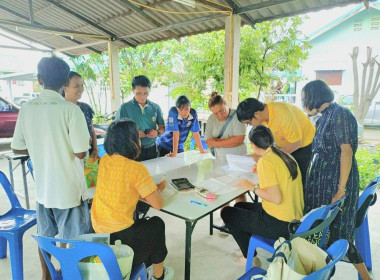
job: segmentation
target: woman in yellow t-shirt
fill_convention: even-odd
[[[281,237],[289,238],[288,227],[288,223],[294,219],[300,219],[303,215],[304,202],[303,195],[303,189],[300,171],[296,161],[288,154],[282,151],[274,145],[274,139],[270,129],[265,126],[260,125],[251,129],[249,137],[254,152],[261,156],[254,171],[258,173],[259,183],[260,184],[256,185],[247,180],[240,180],[236,186],[253,192],[262,199],[262,203],[239,202],[233,207],[227,207],[222,210],[221,216],[227,227],[238,244],[245,258],[247,257],[248,246],[250,237],[254,234],[273,239],[277,239]]]
[[[156,185],[143,164],[134,160],[139,156],[141,149],[138,130],[136,123],[128,119],[122,119],[114,122],[109,126],[104,144],[107,154],[102,157],[99,168],[97,185],[91,211],[91,218],[93,227],[96,233],[110,233],[111,244],[118,240],[134,249],[134,256],[132,268],[136,267],[143,263],[148,267],[153,264],[153,279],[167,280],[173,278],[173,269],[162,266],[167,254],[165,239],[165,223],[158,217],[134,221],[133,216],[138,200],[142,199],[156,209],[162,209],[163,201],[159,193],[166,187],[166,180]]]

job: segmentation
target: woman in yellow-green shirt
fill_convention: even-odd
[[[222,210],[221,216],[227,227],[238,244],[245,258],[247,257],[248,246],[250,237],[254,234],[273,239],[277,239],[281,237],[289,238],[288,227],[288,223],[294,219],[300,219],[303,215],[304,202],[303,195],[303,189],[299,167],[293,157],[282,151],[274,145],[274,139],[270,130],[264,126],[260,125],[251,129],[249,137],[254,152],[261,156],[255,170],[258,174],[259,182],[258,186],[247,180],[242,180],[238,182],[237,187],[252,191],[262,199],[262,203],[239,202],[233,207],[227,207]]]

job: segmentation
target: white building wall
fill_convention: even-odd
[[[297,84],[297,96],[300,96],[302,88],[307,82],[316,79],[316,70],[343,70],[342,81],[342,85],[335,85],[330,87],[340,94],[349,95],[353,94],[353,75],[352,60],[350,54],[355,46],[359,46],[359,56],[358,60],[359,72],[359,79],[361,82],[362,64],[366,59],[366,50],[367,46],[372,46],[372,56],[378,56],[378,61],[380,61],[380,27],[376,30],[371,30],[371,21],[375,18],[380,18],[380,10],[372,9],[363,11],[334,27],[321,35],[310,41],[312,47],[309,58],[302,66],[302,75],[307,79]],[[354,25],[358,23],[357,20],[362,20],[362,26],[361,31],[354,31]]]

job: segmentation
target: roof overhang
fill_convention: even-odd
[[[172,0],[45,0],[29,0],[29,5],[26,5],[27,1],[3,0],[0,4],[0,30],[20,37],[28,41],[74,56],[92,52],[101,52],[107,50],[109,41],[114,41],[119,48],[132,47],[153,42],[172,39],[178,39],[182,37],[217,30],[225,29],[225,18],[232,14],[242,15],[242,24],[254,26],[256,23],[304,13],[362,2],[358,0],[269,0],[265,1],[251,0],[195,0],[195,8]]]

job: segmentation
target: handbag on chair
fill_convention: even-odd
[[[264,280],[299,280],[312,273],[326,266],[331,260],[327,253],[314,244],[313,244],[302,238],[296,238],[290,241],[281,237],[276,242],[274,246],[276,250],[271,259],[269,259],[270,263],[266,275],[258,275],[252,276],[251,280],[261,278]]]

